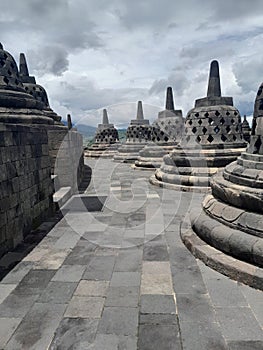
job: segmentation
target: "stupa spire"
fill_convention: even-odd
[[[109,124],[109,121],[107,111],[106,109],[103,109],[103,117],[102,124],[107,125]]]
[[[173,93],[172,87],[167,87],[166,100],[166,110],[174,110],[174,106]]]
[[[20,53],[19,67],[19,71],[21,76],[29,76],[29,73],[27,65],[26,58],[24,53]]]
[[[142,101],[138,101],[137,110],[137,115],[136,119],[139,120],[144,120],[143,110],[142,105]]]
[[[73,125],[72,124],[71,116],[69,113],[67,116],[67,123],[69,131],[71,128],[72,130]]]
[[[219,65],[218,61],[215,60],[211,62],[210,69],[209,79],[208,84],[207,97],[221,97],[221,87],[220,82]]]

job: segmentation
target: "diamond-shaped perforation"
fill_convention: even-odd
[[[231,127],[229,125],[225,127],[227,128],[226,129],[226,130],[228,134],[231,130]]]
[[[233,124],[235,123],[235,119],[232,118],[231,121],[232,125]]]
[[[209,117],[209,113],[207,111],[204,115],[206,118]]]
[[[212,135],[209,135],[207,139],[210,143],[212,143],[214,139]]]
[[[209,118],[208,121],[211,126],[213,123],[214,122],[212,118]]]
[[[195,127],[193,127],[192,130],[193,133],[196,133],[197,132],[197,128]]]
[[[198,135],[196,139],[196,140],[199,144],[201,141],[201,137]]]
[[[220,120],[220,124],[223,125],[224,125],[225,121],[226,120],[222,117]]]
[[[217,117],[221,114],[220,113],[219,111],[216,111],[215,114]]]
[[[233,140],[236,141],[237,139],[237,138],[234,134],[233,136]]]
[[[206,134],[207,130],[207,128],[205,127],[202,128],[203,134]]]
[[[189,120],[189,125],[192,125],[193,124],[192,120]]]
[[[201,125],[202,125],[202,119],[199,119],[198,124]]]
[[[227,139],[228,138],[224,135],[223,136],[222,134],[221,139],[224,143]]]
[[[216,134],[219,133],[220,129],[217,125],[214,129],[214,130]]]

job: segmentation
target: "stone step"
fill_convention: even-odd
[[[55,207],[56,210],[59,210],[70,198],[72,194],[72,192],[71,187],[62,187],[57,191],[55,192],[53,196],[53,200]]]

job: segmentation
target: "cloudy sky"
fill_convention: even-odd
[[[242,114],[252,115],[255,95],[259,85],[263,80],[263,0],[257,0],[118,0],[0,0],[0,39],[4,46],[17,60],[20,52],[25,52],[31,74],[36,76],[37,81],[47,89],[52,108],[59,114],[65,117],[67,113],[71,113],[74,121],[96,126],[99,121],[102,107],[111,106],[109,112],[110,120],[120,127],[128,124],[130,119],[134,119],[136,100],[144,101],[146,117],[152,120],[156,118],[158,110],[163,109],[165,90],[168,85],[173,86],[176,107],[183,110],[184,116],[192,106],[195,99],[206,95],[209,64],[212,59],[217,59],[220,63],[222,92],[224,96],[233,96],[235,104]]]

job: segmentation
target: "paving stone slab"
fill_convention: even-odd
[[[62,265],[61,267],[56,273],[52,279],[52,281],[63,282],[79,282],[86,268],[85,266],[81,265]]]
[[[140,290],[138,286],[121,286],[117,287],[110,287],[108,291],[106,300],[105,305],[105,306],[118,307],[138,307],[139,301],[139,294]]]
[[[5,299],[7,298],[14,289],[16,286],[16,284],[0,284],[0,305],[4,300]]]
[[[55,270],[30,270],[28,274],[24,277],[18,285],[13,292],[14,294],[19,295],[25,295],[40,294],[45,287],[46,289],[46,287],[56,272]]]
[[[148,313],[146,314],[140,313],[139,324],[146,324],[165,325],[170,325],[177,324],[178,322],[177,317],[175,313],[171,314],[171,313],[164,314],[166,313]]]
[[[12,293],[0,304],[0,317],[17,318],[23,318],[25,315],[29,310],[39,295],[38,294],[32,295],[19,295]]]
[[[216,316],[219,321],[224,337],[228,340],[234,341],[241,340],[258,340],[263,341],[263,334],[262,329],[259,325],[254,315],[249,307],[216,307]]]
[[[132,286],[139,286],[141,277],[139,272],[113,272],[112,278],[110,284],[111,287],[116,287],[127,286],[125,287]]]
[[[22,261],[12,269],[4,278],[1,282],[1,284],[7,283],[8,284],[18,284],[32,268],[34,266],[33,262],[26,262]]]
[[[175,314],[176,311],[175,306],[175,301],[173,296],[169,295],[142,295],[141,298],[141,305],[140,312],[144,314]]]
[[[174,325],[140,325],[139,330],[138,346],[138,350],[182,350],[179,332],[178,326]]]
[[[141,294],[157,294],[172,295],[174,292],[172,285],[172,279],[170,275],[168,274],[142,274],[141,287]]]
[[[111,278],[115,262],[115,256],[95,256],[84,272],[83,279],[92,280],[108,280],[108,282]]]
[[[227,279],[222,280],[207,280],[206,283],[212,303],[216,306],[226,307],[231,306],[248,306],[248,304],[237,283],[237,282]]]
[[[154,242],[149,242],[144,245],[143,260],[146,261],[168,261],[169,259],[167,248],[167,246],[163,244],[159,244]]]
[[[49,350],[79,349],[83,349],[83,343],[87,345],[87,350],[89,345],[93,343],[95,338],[99,320],[97,319],[70,318],[69,318],[64,318],[59,325],[55,333],[54,337],[50,346]]]
[[[66,265],[82,265],[86,266],[91,262],[94,257],[94,253],[95,249],[94,247],[94,251],[90,251],[84,246],[76,246],[69,254],[66,258],[63,264]]]
[[[219,324],[214,322],[209,323],[191,322],[180,322],[180,328],[182,340],[183,348],[185,350],[210,350],[214,349],[219,350],[228,350],[228,348],[224,338],[222,336]]]
[[[99,296],[104,297],[106,296],[109,285],[109,281],[95,281],[85,280],[81,280],[79,283],[74,295],[85,296]]]
[[[63,315],[66,306],[62,304],[50,304],[52,305],[36,303],[19,325],[6,347],[6,350],[23,349],[46,349],[49,345],[52,339],[54,333],[54,329],[56,329]]]
[[[0,349],[3,349],[20,323],[22,319],[20,318],[0,318]]]
[[[128,335],[133,336],[137,336],[138,318],[138,308],[118,307],[105,307],[99,324],[98,333],[105,334]]]
[[[135,272],[140,270],[141,269],[142,261],[142,257],[143,253],[142,249],[139,249],[135,247],[136,248],[130,249],[121,250],[117,258],[116,257],[116,262],[114,267],[114,271],[117,272]]]
[[[77,286],[77,283],[67,282],[50,282],[40,295],[37,301],[37,302],[42,303],[56,303],[63,304],[68,303],[72,296]]]
[[[186,266],[182,267],[181,265],[177,266],[178,265],[172,265],[171,268],[172,272],[173,284],[174,289],[176,293],[193,293],[195,292],[205,294],[207,293],[207,289],[206,286],[203,281],[202,275],[197,265]]]
[[[195,293],[197,294],[176,294],[176,298],[179,315],[179,322],[189,322],[193,321],[206,323],[215,322],[215,313],[211,303],[210,299],[207,295],[201,294]]]
[[[77,296],[73,296],[73,297],[70,301],[65,313],[65,317],[74,318],[100,318],[103,308],[105,300],[105,298],[101,297],[93,297]]]

